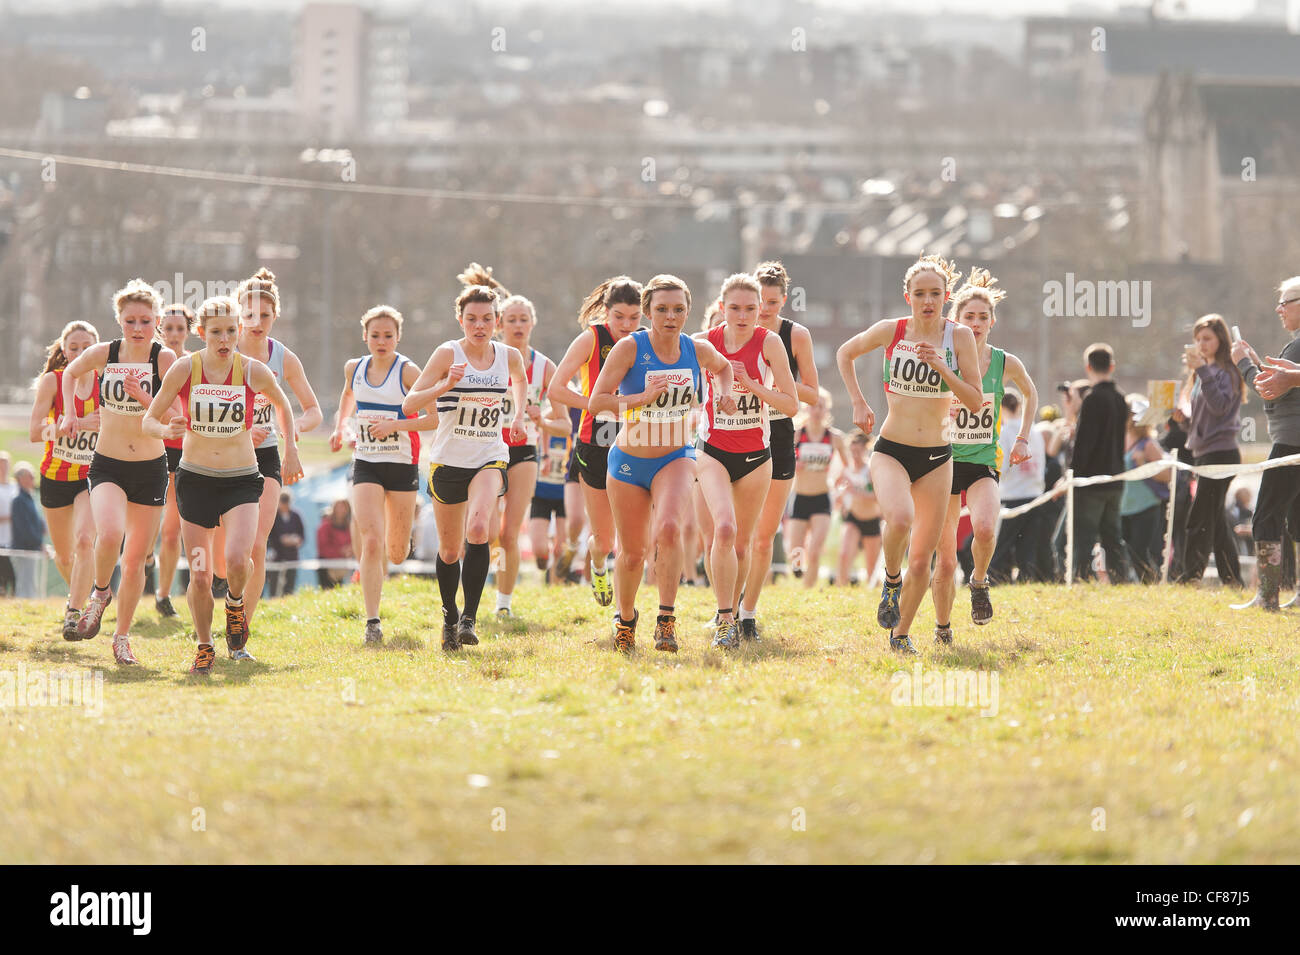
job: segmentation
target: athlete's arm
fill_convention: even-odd
[[[55,396],[57,375],[53,372],[47,372],[41,375],[37,388],[29,424],[29,441],[37,443],[43,443],[54,438],[46,434],[46,427]]]
[[[862,392],[857,378],[855,364],[856,360],[877,348],[885,348],[892,338],[896,325],[896,321],[887,319],[879,321],[866,330],[854,336],[840,346],[836,354],[837,366],[852,402],[854,424],[869,436],[874,429],[875,416]]]
[[[527,368],[521,352],[513,346],[506,346],[510,379],[510,387],[516,411],[513,421],[509,423],[511,440],[523,440],[525,436],[524,423],[527,394]]]
[[[832,443],[834,452],[839,458],[841,466],[841,473],[849,468],[850,462],[849,452],[844,434],[836,429],[830,429],[832,436]]]
[[[733,392],[733,369],[730,361],[714,348],[706,336],[696,343],[697,359],[702,369],[710,372],[717,378],[719,383],[715,399],[720,409],[727,414],[735,414],[736,404]]]
[[[187,361],[176,361],[173,352],[173,359],[167,372],[163,376],[158,393],[151,399],[141,424],[141,432],[150,438],[175,440],[183,438],[186,431],[186,421],[183,415],[171,415],[169,422],[164,423],[163,415],[174,411],[173,406],[185,381],[191,376],[192,354]]]
[[[248,383],[253,390],[266,396],[275,408],[280,422],[293,421],[292,408],[285,392],[276,380],[274,375],[265,364],[255,359],[246,358]],[[285,433],[286,450],[282,468],[283,485],[287,486],[295,483],[303,477],[297,444],[297,428],[286,428]],[[307,391],[316,413],[314,427],[320,423],[320,409],[308,384]],[[286,353],[285,377],[287,381],[292,381],[289,371],[289,361],[297,359],[290,353]],[[301,364],[298,362],[298,371],[301,376]],[[302,393],[296,392],[302,401]],[[307,411],[303,420],[307,420]]]
[[[634,362],[636,345],[631,336],[627,336],[614,345],[606,358],[587,402],[587,408],[593,414],[605,412],[618,413],[621,409],[642,407],[666,391],[667,383],[660,379],[643,392],[630,395],[617,394],[617,389]]]
[[[925,342],[919,344],[917,357],[935,370],[962,404],[971,411],[978,412],[983,402],[982,377],[979,373],[979,354],[973,332],[966,326],[958,325],[954,331],[953,346],[961,376],[950,369],[933,346]]]
[[[751,379],[745,373],[743,381],[746,387],[763,401],[790,417],[797,414],[800,406],[795,383],[784,348],[778,336],[768,334],[763,341],[762,356],[772,368],[775,388],[770,390],[760,382]]]
[[[355,411],[355,397],[350,387],[355,369],[361,358],[349,359],[345,364],[345,383],[340,396],[336,417],[335,426],[329,438],[329,446],[332,452],[338,452],[342,447],[344,426],[347,419],[351,417]]]
[[[546,414],[537,422],[540,429],[548,434],[560,437],[565,437],[570,433],[571,423],[568,413],[560,403],[553,401],[548,401]],[[543,397],[547,395],[556,370],[556,365],[547,358],[541,393]]]
[[[63,402],[64,412],[62,419],[58,424],[59,433],[67,437],[75,437],[79,429],[79,422],[76,415],[69,410],[75,408],[75,392],[78,379],[86,374],[101,370],[106,366],[109,347],[109,343],[103,342],[92,346],[84,351],[65,367],[62,379]]]
[[[439,346],[431,356],[402,403],[403,414],[413,415],[439,398],[458,383],[465,373],[465,364],[453,365],[452,360],[454,354],[451,348],[446,346]]]
[[[556,369],[546,393],[552,401],[584,410],[590,410],[587,397],[569,387],[569,383],[578,372],[582,365],[590,358],[595,345],[595,332],[589,328],[573,340]]]
[[[819,386],[819,378],[814,355],[811,334],[805,326],[795,323],[792,328],[791,339],[795,362],[799,375],[799,380],[796,384],[798,401],[814,406],[820,401]]]
[[[294,425],[295,435],[310,432],[319,427],[323,420],[323,414],[316,396],[308,380],[300,359],[290,350],[286,349],[284,364],[284,376],[289,389],[298,399],[304,413],[294,422],[291,405],[287,405],[287,417],[279,416],[282,429],[287,434],[290,429],[284,426],[286,421]]]
[[[1022,421],[1009,462],[1012,466],[1022,463],[1031,457],[1029,447],[1028,436],[1033,427],[1038,405],[1038,397],[1036,387],[1023,364],[1017,357],[1009,353],[1005,353],[1004,364],[1004,382],[1009,379],[1020,389],[1023,398]]]

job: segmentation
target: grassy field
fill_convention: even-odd
[[[921,656],[905,662],[887,652],[867,592],[775,586],[763,598],[764,642],[728,658],[708,649],[700,624],[711,611],[706,594],[690,587],[679,601],[684,650],[675,658],[650,649],[653,591],[642,591],[639,649],[630,661],[612,652],[607,611],[596,607],[586,589],[521,587],[514,601],[521,620],[487,631],[480,646],[449,657],[439,649],[437,589],[413,578],[389,586],[384,648],[365,648],[356,589],[306,593],[262,605],[250,646],[259,663],[235,665],[222,654],[211,679],[187,677],[193,643],[183,622],[160,623],[149,606],[137,623],[139,668],[115,669],[106,638],[70,645],[57,636],[58,602],[0,604],[0,692],[23,672],[103,670],[102,717],[71,706],[7,704],[0,713],[0,800],[5,818],[0,863],[358,862],[1295,862],[1300,856],[1299,654],[1296,618],[1226,611],[1227,593],[1171,588],[1004,588],[993,591],[998,617],[984,629],[968,625],[968,599],[958,595],[956,646],[936,648],[928,599],[914,632]],[[975,678],[997,676],[996,695],[976,706],[924,695],[928,673]]]

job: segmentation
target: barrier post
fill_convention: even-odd
[[[1073,586],[1074,532],[1074,492],[1073,469],[1071,468],[1066,471],[1067,488],[1066,517],[1066,553],[1067,565],[1065,569],[1065,581],[1068,588]]]
[[[1167,506],[1167,514],[1165,540],[1165,546],[1163,552],[1162,583],[1168,585],[1170,569],[1172,561],[1172,537],[1174,526],[1174,518],[1178,472],[1176,468],[1171,468],[1171,472],[1169,498]],[[1233,541],[1233,547],[1237,546]]]

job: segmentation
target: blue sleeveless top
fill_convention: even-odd
[[[684,418],[701,399],[701,374],[694,341],[686,334],[679,334],[680,356],[674,363],[666,363],[660,359],[651,344],[649,329],[639,329],[630,336],[634,343],[636,354],[632,365],[619,386],[619,391],[626,395],[639,394],[647,389],[647,378],[666,378],[670,387],[653,402],[640,408],[627,410],[623,416],[627,421],[647,420],[664,422]]]

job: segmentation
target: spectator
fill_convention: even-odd
[[[1120,474],[1123,468],[1128,407],[1113,380],[1115,365],[1113,348],[1104,343],[1094,343],[1085,350],[1085,366],[1091,389],[1080,404],[1070,463],[1076,478]],[[1111,583],[1119,583],[1125,579],[1120,507],[1124,489],[1120,481],[1076,488],[1074,504],[1074,552],[1072,556],[1076,579],[1092,578],[1092,551],[1099,538],[1105,555],[1107,572]]]
[[[1228,329],[1221,315],[1209,314],[1198,320],[1193,329],[1194,343],[1187,348],[1183,358],[1188,374],[1183,390],[1190,403],[1189,426],[1186,448],[1194,455],[1194,465],[1241,464],[1241,456],[1237,443],[1244,383],[1241,373],[1232,361]],[[1243,586],[1234,535],[1227,521],[1224,504],[1231,478],[1213,479],[1198,475],[1195,494],[1186,519],[1186,553],[1178,583],[1191,583],[1201,580],[1210,552],[1214,554],[1217,573],[1223,585]]]
[[[999,530],[996,546],[990,567],[990,580],[1000,583],[1012,581],[1012,567],[1019,567],[1018,582],[1044,579],[1038,564],[1039,525],[1043,517],[1043,504],[1018,516],[1004,519]],[[1013,509],[1029,502],[1043,493],[1045,486],[1046,453],[1042,430],[1036,427],[1029,432],[1028,439],[1030,457],[1019,465],[1006,467],[999,486],[1003,509]],[[1000,440],[1003,462],[1008,462],[1022,422],[1020,396],[1009,390],[1003,394]]]
[[[0,551],[12,548],[12,525],[11,520],[12,504],[18,489],[9,479],[10,455],[6,452],[0,452]],[[0,553],[0,595],[14,595],[16,582],[14,567],[9,557]]]
[[[1300,275],[1281,282],[1276,312],[1289,338],[1278,358],[1262,359],[1246,340],[1239,340],[1232,346],[1232,355],[1247,385],[1265,400],[1264,408],[1273,445],[1269,456],[1271,460],[1300,453],[1300,370]],[[1258,580],[1256,597],[1245,606],[1258,605],[1267,610],[1278,610],[1282,572],[1282,552],[1284,533],[1288,524],[1292,539],[1298,537],[1297,504],[1300,500],[1300,464],[1263,471],[1252,525],[1257,561]]]
[[[317,531],[317,553],[320,560],[353,559],[351,527],[351,508],[346,498],[334,502],[329,512],[323,516]],[[319,568],[318,573],[319,586],[323,589],[333,588],[351,576],[351,570],[347,568]]]
[[[270,561],[295,562],[299,560],[300,549],[305,537],[304,522],[299,512],[292,508],[292,497],[289,491],[281,491],[277,513],[267,541]],[[296,587],[296,568],[288,568],[281,570],[269,570],[267,574],[268,597],[292,595]]]
[[[1248,487],[1243,486],[1238,488],[1234,494],[1232,503],[1228,508],[1225,515],[1236,539],[1240,555],[1247,556],[1253,555],[1253,538],[1251,534],[1251,523],[1254,511],[1251,507],[1252,495]]]
[[[1192,501],[1190,472],[1179,469],[1176,473],[1172,552],[1170,579],[1177,581],[1183,573],[1186,544],[1186,531],[1187,517]],[[1174,455],[1179,462],[1191,465],[1194,461],[1194,455],[1186,447],[1190,409],[1175,408],[1167,421],[1164,434],[1158,438],[1158,442],[1165,451]]]
[[[1120,511],[1123,537],[1129,558],[1139,581],[1148,584],[1159,581],[1163,562],[1163,541],[1169,495],[1170,469],[1166,469],[1151,478],[1123,481]],[[1149,408],[1145,399],[1130,395],[1123,469],[1127,471],[1165,458],[1164,454],[1153,438],[1151,428],[1140,422]]]
[[[40,565],[44,560],[43,546],[46,530],[46,525],[38,510],[31,493],[35,485],[34,469],[29,462],[21,461],[14,468],[16,491],[12,503],[12,549],[20,551],[29,551],[33,553],[33,559],[17,558],[14,567],[16,579],[16,597],[30,599],[45,595],[38,593],[37,583]]]
[[[1062,565],[1056,553],[1055,536],[1065,505],[1063,494],[1057,493],[1054,497],[1040,506],[1037,527],[1036,563],[1041,581],[1063,581]],[[1056,488],[1064,474],[1061,450],[1061,433],[1066,423],[1062,409],[1050,404],[1040,409],[1040,419],[1035,428],[1044,444],[1044,488]]]

